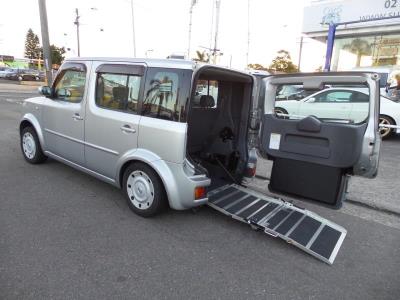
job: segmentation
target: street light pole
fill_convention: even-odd
[[[220,8],[221,0],[216,0],[215,4],[216,6],[216,17],[215,32],[214,41],[213,58],[213,63],[216,64],[217,58],[217,54],[216,56],[218,49],[217,50],[218,34],[219,26]]]
[[[250,43],[250,0],[248,0],[248,5],[247,26],[247,44],[246,61],[246,68],[248,67],[249,61]]]
[[[76,25],[77,35],[77,52],[79,58],[80,55],[80,37],[79,28],[80,24],[79,20],[80,18],[78,10],[78,8],[75,9],[76,14],[76,18],[74,24]]]
[[[52,64],[50,46],[48,30],[47,12],[46,8],[46,4],[45,0],[38,0],[41,24],[41,31],[42,39],[43,51],[44,61],[46,72],[47,83],[50,85],[52,84]]]
[[[190,59],[191,43],[191,38],[192,20],[193,8],[194,6],[197,2],[197,0],[189,0],[191,1],[189,13],[189,26],[188,39],[188,43],[187,58]]]
[[[136,47],[135,30],[134,13],[134,9],[133,0],[131,0],[131,10],[132,26],[132,30],[133,46],[133,52],[135,58],[136,56]]]

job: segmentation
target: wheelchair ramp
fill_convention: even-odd
[[[289,203],[282,200],[272,198],[247,188],[233,184],[221,187],[213,190],[208,193],[209,200],[208,205],[213,208],[235,219],[249,224],[254,227],[261,229],[266,233],[274,237],[279,237],[323,261],[329,264],[333,263],[347,233],[346,229],[324,218],[305,209],[299,208]]]

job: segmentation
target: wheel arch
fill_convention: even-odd
[[[389,115],[384,113],[380,113],[379,116],[379,117],[383,116],[389,118],[393,123],[393,125],[397,125],[396,120],[392,117]]]
[[[116,180],[117,185],[122,188],[124,172],[131,163],[139,162],[144,164],[151,168],[158,176],[163,184],[164,189],[166,193],[169,204],[171,207],[171,201],[174,197],[178,191],[176,182],[172,173],[168,166],[160,157],[153,153],[147,150],[143,149],[136,149],[136,150],[122,157],[117,169]]]
[[[33,127],[37,134],[42,148],[44,151],[45,145],[43,133],[40,126],[39,122],[35,116],[33,114],[29,113],[24,115],[19,125],[19,131],[21,135],[21,133],[23,129],[30,126]]]

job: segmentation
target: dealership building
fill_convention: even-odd
[[[347,70],[357,67],[362,67],[396,65],[400,65],[400,0],[321,0],[319,1],[314,1],[308,6],[304,10],[303,32],[305,36],[326,43],[329,24],[334,23],[342,23],[356,21],[366,21],[359,23],[337,26],[332,59],[332,70]],[[392,19],[378,20],[380,18],[396,17]]]

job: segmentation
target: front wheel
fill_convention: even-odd
[[[36,132],[33,127],[28,126],[24,128],[21,132],[20,137],[20,144],[23,156],[24,156],[25,160],[32,164],[38,164],[43,162],[48,158],[43,152]]]
[[[163,184],[158,175],[151,167],[143,163],[135,162],[128,166],[124,173],[123,180],[123,191],[127,200],[128,205],[133,212],[143,217],[150,217],[158,214],[164,210],[167,206],[167,198]]]
[[[381,127],[379,129],[382,139],[387,139],[391,137],[394,133],[394,129],[393,128]],[[380,115],[379,120],[379,125],[395,125],[393,119],[385,115]]]

